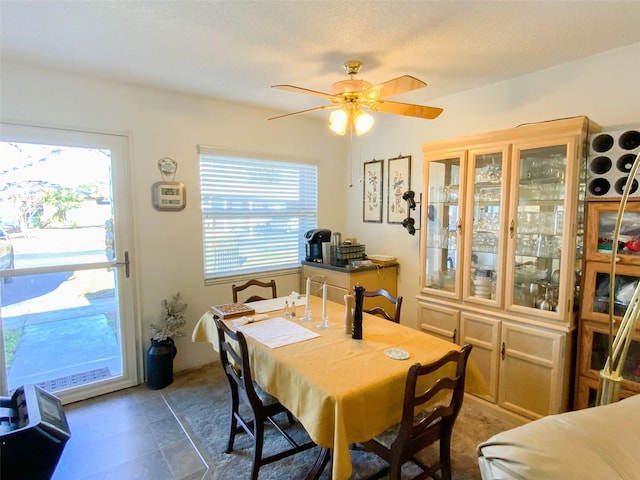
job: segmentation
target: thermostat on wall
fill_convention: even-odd
[[[184,183],[179,182],[157,182],[152,186],[153,198],[153,205],[157,210],[166,211],[176,211],[184,209],[186,205],[186,195]]]

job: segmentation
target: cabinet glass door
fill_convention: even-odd
[[[593,330],[591,357],[589,364],[589,369],[595,372],[600,372],[604,367],[608,357],[609,335],[603,330]],[[624,379],[637,384],[640,382],[640,343],[636,338],[631,341],[627,355],[621,372]]]
[[[462,187],[463,173],[460,168],[463,154],[446,159],[429,161],[425,163],[426,175],[428,182],[426,221],[422,224],[426,225],[426,262],[424,266],[424,287],[442,292],[447,296],[459,296],[459,281],[457,273],[461,259],[459,253],[462,244],[460,235],[461,229]]]
[[[588,216],[587,221],[587,233],[586,246],[587,258],[592,261],[610,262],[613,248],[613,238],[620,201],[608,202],[599,201],[597,202],[589,201],[587,207]],[[629,264],[640,265],[640,201],[631,200],[626,205],[622,218],[618,240],[618,252],[619,264]]]
[[[513,173],[516,189],[517,201],[510,220],[509,235],[512,240],[510,250],[511,255],[510,266],[513,282],[509,285],[508,300],[512,306],[525,307],[542,311],[558,311],[566,294],[560,291],[563,232],[571,236],[570,227],[565,220],[565,195],[567,191],[567,180],[574,171],[567,168],[567,144],[525,149],[514,152],[518,170]]]
[[[580,363],[578,367],[580,376],[590,378],[596,381],[595,387],[600,376],[600,372],[604,367],[609,355],[609,331],[608,326],[589,322],[584,322],[581,335],[582,341]],[[631,340],[621,372],[623,378],[622,389],[628,392],[640,392],[640,332],[636,332]],[[581,408],[586,407],[588,402],[584,398],[578,401]],[[584,397],[584,393],[578,395]],[[629,396],[623,394],[622,397]]]
[[[586,266],[581,316],[588,319],[597,320],[608,323],[610,310],[613,307],[613,315],[621,320],[629,306],[634,292],[640,280],[640,270],[637,266],[625,265],[616,265],[613,306],[610,299],[611,288],[610,273],[611,269],[610,264],[594,262],[588,262]]]
[[[469,186],[467,190],[468,197],[465,231],[465,245],[471,245],[465,251],[465,272],[463,290],[465,299],[482,303],[500,303],[502,278],[504,256],[498,253],[504,250],[502,233],[505,229],[506,215],[503,214],[505,202],[507,176],[505,166],[507,155],[505,150],[483,152],[470,152],[469,165]]]

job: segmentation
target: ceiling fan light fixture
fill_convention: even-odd
[[[361,135],[370,131],[374,123],[373,117],[363,111],[363,107],[371,111],[418,118],[434,119],[442,113],[442,108],[396,102],[387,100],[388,97],[425,87],[426,83],[409,75],[404,75],[388,81],[375,85],[363,80],[355,78],[362,66],[362,62],[353,60],[344,63],[344,67],[350,78],[333,83],[330,93],[298,87],[291,85],[272,85],[272,87],[293,92],[321,97],[331,102],[330,104],[274,117],[269,120],[329,109],[336,109],[330,116],[330,129],[339,135],[344,135],[347,131]]]
[[[361,135],[370,131],[375,122],[373,116],[364,111],[358,106],[351,106],[345,106],[332,112],[329,119],[329,128],[338,135],[344,135],[348,131],[355,131],[356,135]]]
[[[335,110],[331,113],[329,121],[329,126],[332,131],[339,135],[345,135],[346,131],[349,121],[349,113],[342,108],[341,109]]]
[[[373,126],[375,122],[374,117],[366,112],[359,107],[353,114],[352,119],[355,130],[357,135],[361,135],[366,133],[370,131]]]

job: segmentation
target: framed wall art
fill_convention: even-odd
[[[364,164],[363,187],[363,222],[382,223],[383,181],[383,172],[384,160],[373,160]]]
[[[410,172],[411,174],[411,156],[399,156],[388,160],[388,177],[387,200],[387,223],[394,224],[401,224],[407,216],[407,203],[402,198],[403,193],[411,189]]]

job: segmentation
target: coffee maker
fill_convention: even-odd
[[[327,229],[313,229],[315,230],[310,230],[305,233],[305,241],[306,239],[305,248],[306,256],[305,260],[309,262],[323,263],[323,244],[331,241],[331,231]]]

